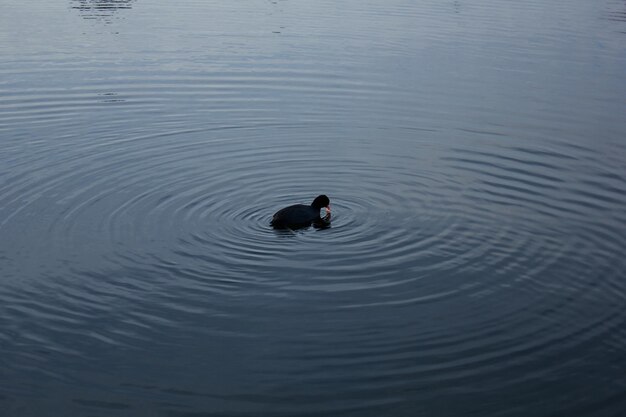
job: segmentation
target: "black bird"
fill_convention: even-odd
[[[330,199],[325,195],[320,195],[313,200],[311,205],[298,204],[285,207],[274,214],[271,223],[274,228],[294,228],[310,226],[312,224],[323,224],[328,222],[330,215]],[[320,216],[320,211],[323,207],[327,210],[327,215],[322,219]]]

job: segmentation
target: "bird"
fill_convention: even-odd
[[[293,228],[306,227],[312,224],[319,224],[321,225],[328,224],[330,217],[330,199],[325,195],[318,195],[310,205],[300,204],[292,205],[281,209],[274,214],[271,223],[272,227],[279,229],[288,228]],[[324,218],[320,217],[320,209],[325,208],[327,213]]]

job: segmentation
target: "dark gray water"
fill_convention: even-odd
[[[294,1],[35,0],[3,3],[0,8],[0,416],[169,416],[623,416],[626,403],[626,2],[622,0],[495,1]],[[272,213],[284,205],[309,201],[320,192],[330,195],[334,218],[330,229],[277,232],[268,227]]]

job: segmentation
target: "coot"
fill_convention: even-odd
[[[320,210],[326,207],[327,213],[330,213],[330,203],[329,198],[325,195],[320,195],[313,200],[311,205],[298,204],[286,207],[280,210],[274,214],[271,224],[274,228],[293,228],[310,226],[313,223],[321,223],[329,218],[329,214],[323,219],[320,216]]]

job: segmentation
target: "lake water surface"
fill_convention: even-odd
[[[0,5],[0,417],[129,416],[204,417],[215,416],[624,416],[626,398],[626,0],[331,1],[265,0],[171,2],[162,0],[33,0]],[[275,232],[268,226],[273,212],[286,205],[309,201],[322,192],[330,196],[334,217],[330,228]]]

